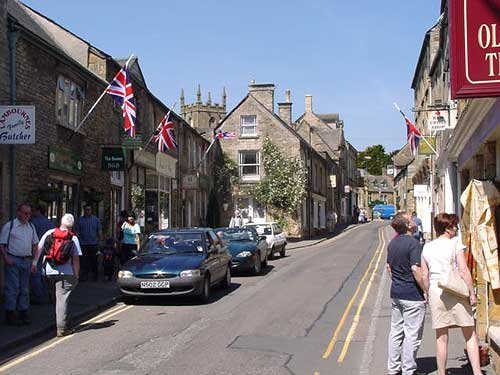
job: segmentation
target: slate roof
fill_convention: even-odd
[[[397,154],[393,156],[393,161],[395,166],[398,167],[404,167],[411,163],[414,159],[409,144],[407,143]]]

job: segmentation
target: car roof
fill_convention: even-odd
[[[248,223],[243,225],[246,226],[257,226],[266,225],[270,225],[274,224],[277,225],[277,223],[275,222],[266,222],[264,223]]]
[[[187,228],[173,228],[163,229],[152,233],[150,233],[154,235],[158,234],[179,233],[202,233],[208,231],[208,230],[213,231],[213,229],[208,227],[191,227]]]

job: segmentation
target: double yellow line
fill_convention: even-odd
[[[20,357],[1,366],[0,367],[0,372],[3,372],[9,369],[50,349],[73,337],[73,335],[69,335],[61,338],[59,338],[49,344],[43,346],[37,350]],[[77,332],[83,331],[97,324],[102,323],[110,318],[127,310],[128,310],[134,306],[119,305],[98,315],[95,317],[84,322],[80,324],[76,331]]]
[[[328,359],[332,352],[347,318],[357,298],[366,279],[371,271],[370,279],[365,287],[365,290],[357,309],[340,354],[337,360],[339,363],[343,362],[358,325],[362,309],[365,303],[370,290],[382,256],[385,246],[385,242],[383,234],[383,228],[380,228],[378,234],[379,243],[375,252],[371,259],[367,268],[344,312],[322,357],[324,359]]]

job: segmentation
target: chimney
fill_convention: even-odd
[[[274,91],[275,87],[274,84],[258,84],[253,81],[249,86],[249,93],[256,99],[264,105],[269,110],[274,113]]]
[[[313,112],[312,105],[312,95],[306,95],[305,98],[305,112],[307,113],[311,113]]]
[[[286,90],[285,93],[285,102],[278,103],[278,106],[279,116],[283,121],[289,125],[291,125],[292,121],[292,108],[291,95],[290,90]]]

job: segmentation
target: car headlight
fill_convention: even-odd
[[[180,277],[196,277],[201,275],[201,273],[199,269],[196,269],[192,270],[185,270],[180,273]]]
[[[237,253],[237,257],[249,257],[253,255],[250,251],[243,251],[238,254]]]
[[[133,273],[130,271],[126,270],[122,270],[118,272],[118,278],[129,278],[133,277]]]

